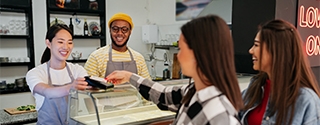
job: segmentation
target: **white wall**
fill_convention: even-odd
[[[231,24],[232,20],[232,0],[213,0],[212,2],[208,4],[199,15],[200,16],[204,16],[208,14],[215,14],[219,16],[224,19],[227,23]]]
[[[9,108],[19,107],[19,106],[31,104],[35,104],[35,101],[31,93],[29,92],[23,92],[23,93],[7,94],[1,95],[0,98],[0,109]]]
[[[45,42],[45,37],[47,30],[47,22],[46,5],[46,1],[44,0],[32,0],[33,14],[33,21],[34,39],[34,44],[35,60],[36,66],[40,64],[41,57],[46,47]]]

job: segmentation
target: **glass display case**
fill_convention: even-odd
[[[69,98],[68,115],[68,123],[82,125],[82,124],[89,125],[102,125],[106,124],[110,125],[115,124],[146,124],[158,121],[173,119],[176,113],[169,111],[162,111],[153,103],[144,99],[134,87],[129,84],[126,85],[116,86],[113,88],[105,90],[100,89],[98,90],[88,90],[80,91],[70,90]]]

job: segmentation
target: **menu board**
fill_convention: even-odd
[[[297,28],[300,33],[302,39],[304,43],[303,44],[304,50],[310,62],[311,67],[313,67],[320,66],[320,0],[299,0],[298,2],[298,6],[297,11],[298,9],[297,22]]]

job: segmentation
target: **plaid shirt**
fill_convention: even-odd
[[[173,124],[184,125],[241,125],[237,118],[237,112],[226,96],[221,93],[216,87],[212,86],[206,88],[199,91],[195,93],[191,99],[189,104],[181,104],[181,100],[184,95],[189,89],[194,87],[194,83],[189,85],[179,86],[163,86],[162,84],[156,83],[144,78],[134,74],[131,77],[129,82],[137,88],[140,93],[144,98],[154,102],[162,110],[168,110],[178,112],[174,121]]]

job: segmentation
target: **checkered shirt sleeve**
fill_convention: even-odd
[[[241,125],[237,117],[238,113],[230,102],[225,95],[224,95],[213,86],[205,88],[207,92],[216,91],[217,94],[206,94],[200,95],[197,93],[193,96],[189,104],[181,104],[182,96],[188,91],[190,87],[195,87],[186,85],[184,86],[163,86],[162,84],[151,81],[144,78],[135,74],[133,74],[130,79],[130,83],[137,88],[141,95],[146,99],[154,102],[160,109],[165,110],[169,110],[173,111],[178,112],[176,119],[172,124],[177,125],[175,124],[182,125]]]
[[[152,101],[157,105],[159,109],[164,110],[168,110],[176,112],[180,106],[183,95],[186,88],[186,86],[163,86],[162,84],[155,82],[153,82],[149,80],[135,74],[134,73],[131,77],[129,82],[136,87],[141,95],[146,99]]]

